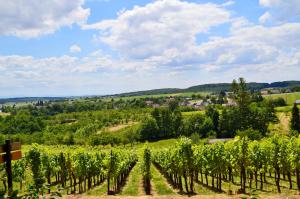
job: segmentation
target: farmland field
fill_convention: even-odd
[[[4,116],[3,117],[10,115],[10,113],[8,113],[0,112],[0,116]]]
[[[292,105],[295,101],[296,100],[300,100],[300,92],[297,92],[293,93],[287,93],[277,94],[265,95],[262,97],[269,99],[274,99],[279,98],[279,97],[284,99],[288,105]]]
[[[139,99],[146,98],[154,98],[171,97],[179,96],[182,97],[192,97],[194,95],[200,95],[205,96],[211,93],[207,92],[185,92],[183,93],[176,93],[164,94],[148,95],[131,96],[117,97],[113,98],[116,100],[122,99],[125,100]],[[106,98],[108,100],[112,98]]]

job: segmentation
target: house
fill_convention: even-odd
[[[281,92],[281,91],[277,89],[275,89],[271,90],[271,93],[274,94],[280,94]]]
[[[168,103],[175,100],[175,98],[171,96],[168,97],[164,100]]]
[[[261,95],[268,95],[269,93],[269,91],[267,90],[261,90],[260,94],[261,92]]]
[[[159,108],[161,106],[158,104],[153,104],[152,107],[155,108]]]
[[[220,138],[216,139],[210,139],[205,143],[210,144],[214,144],[218,142],[226,142],[234,139],[232,138]]]
[[[206,109],[204,108],[210,104],[210,102],[206,102],[206,101],[201,100],[193,104],[193,107],[197,109],[202,109],[200,110]]]
[[[227,102],[226,104],[223,104],[221,105],[225,107],[230,106],[237,106],[237,104],[233,99],[229,98],[228,97]]]
[[[233,94],[233,92],[225,92],[225,95],[228,96],[234,95]]]
[[[192,104],[188,101],[184,101],[178,104],[181,106],[190,106]]]
[[[147,103],[145,104],[149,106],[153,105],[153,101],[149,100],[148,100],[144,102]]]
[[[300,105],[300,100],[295,100],[295,104]]]

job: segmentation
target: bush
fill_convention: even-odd
[[[286,106],[287,105],[284,99],[280,97],[279,98],[273,99],[270,100],[274,107],[275,105],[275,107]]]
[[[237,136],[243,137],[247,137],[251,140],[258,140],[262,138],[262,134],[259,132],[260,131],[254,130],[250,128],[250,129],[245,130],[241,131],[239,131],[237,132]]]

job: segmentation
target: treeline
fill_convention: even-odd
[[[216,83],[214,84],[206,84],[194,86],[187,88],[183,89],[175,88],[155,89],[146,91],[141,91],[126,93],[115,95],[116,96],[131,96],[152,95],[167,94],[174,93],[195,92],[211,92],[218,93],[222,91],[230,91],[231,89],[231,83]],[[300,82],[300,81],[281,81],[283,82],[263,83],[259,83],[253,82],[247,83],[247,87],[251,90],[254,91],[258,91],[265,88],[272,88],[276,87],[279,88],[289,88],[293,89],[295,88],[299,88]]]
[[[36,116],[52,116],[61,113],[68,113],[88,111],[106,110],[115,109],[141,108],[146,107],[145,99],[135,99],[125,100],[121,99],[115,100],[112,98],[109,100],[98,98],[88,98],[86,99],[82,99],[58,101],[38,101],[34,103],[27,105],[28,106],[4,105],[2,107],[2,111],[5,112],[15,114],[21,110],[27,110],[31,113]]]
[[[240,186],[239,193],[245,193],[247,189],[259,189],[263,191],[266,185],[272,184],[277,187],[279,194],[282,190],[281,181],[287,181],[290,189],[296,188],[293,185],[295,180],[297,190],[300,191],[300,138],[291,137],[293,138],[274,136],[274,137],[266,138],[260,141],[251,141],[246,137],[237,137],[233,140],[225,143],[220,142],[210,145],[193,145],[191,140],[187,138],[183,138],[173,147],[167,150],[161,151],[155,154],[153,160],[154,164],[158,167],[172,184],[175,187],[182,191],[189,193],[194,193],[194,183],[200,183],[210,187],[219,191],[223,191],[222,186],[224,182],[231,184],[236,184]],[[233,193],[229,186],[228,193]]]

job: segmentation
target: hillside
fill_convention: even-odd
[[[155,89],[143,91],[139,91],[124,93],[113,95],[116,96],[122,97],[131,96],[152,95],[165,94],[177,93],[194,92],[212,92],[229,91],[231,87],[231,83],[215,83],[211,84],[208,84],[198,85],[182,89],[178,88],[171,88]],[[283,81],[281,82],[263,83],[259,83],[253,82],[247,83],[248,88],[252,90],[258,90],[266,88],[292,88],[296,86],[300,86],[300,81]]]

